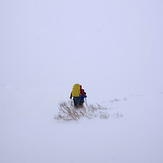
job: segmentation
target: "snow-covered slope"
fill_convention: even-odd
[[[54,162],[59,163],[130,163],[163,163],[163,109],[163,54],[163,26],[162,22],[163,8],[163,4],[160,0],[142,1],[121,1],[109,2],[105,0],[100,1],[86,0],[79,2],[74,0],[70,1],[63,0],[60,2],[50,0],[44,1],[25,1],[17,0],[15,1],[8,0],[0,2],[0,79],[0,163],[50,163]],[[106,120],[97,118],[90,120],[84,118],[76,122],[67,122],[54,120],[54,115],[58,114],[58,103],[61,101],[69,101],[69,96],[74,83],[79,83],[83,85],[88,97],[88,104],[99,104],[108,108],[108,111],[111,116]],[[124,117],[113,116],[118,113]]]

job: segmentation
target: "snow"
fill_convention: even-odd
[[[163,13],[163,2],[158,0],[117,1],[95,0],[71,1],[33,0],[24,1],[18,0],[0,0],[0,76],[0,163],[50,163],[54,162],[59,163],[131,163],[163,163],[163,157],[162,153],[163,149],[163,64],[163,23],[162,19]],[[102,119],[96,118],[89,120],[84,118],[74,122],[57,121],[53,118],[58,112],[58,105],[60,101],[69,101],[69,97],[72,87],[76,83],[81,84],[87,93],[88,104],[99,104],[108,108],[108,112],[112,115],[109,119]],[[123,117],[113,116],[118,113],[123,115]]]

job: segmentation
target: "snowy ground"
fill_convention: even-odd
[[[163,94],[161,93],[149,95],[131,95],[128,97],[123,98],[118,101],[107,101],[103,102],[103,106],[108,106],[109,110],[108,112],[112,115],[117,112],[123,114],[123,117],[118,118],[113,116],[106,120],[102,119],[94,119],[90,120],[86,119],[82,119],[77,122],[71,122],[57,121],[53,119],[54,113],[51,109],[45,106],[43,99],[38,94],[39,101],[35,96],[35,100],[29,99],[29,95],[26,93],[32,93],[28,90],[24,91],[18,88],[8,87],[7,90],[0,88],[3,95],[0,97],[10,98],[1,100],[0,126],[1,130],[0,141],[1,146],[0,147],[1,154],[0,161],[3,163],[9,163],[13,162],[18,163],[33,163],[38,162],[42,163],[49,162],[47,163],[56,162],[60,163],[75,162],[92,162],[96,163],[105,162],[121,163],[122,162],[132,162],[136,163],[138,162],[161,163],[163,160],[162,152],[163,148],[163,119],[162,109],[163,107]],[[54,106],[54,111],[57,111],[57,106]],[[6,91],[8,94],[4,95]]]
[[[113,2],[105,0],[84,0],[80,2],[73,0],[69,1],[63,0],[59,2],[51,0],[44,1],[44,0],[27,1],[15,0],[0,0],[0,53],[0,163],[96,163],[163,163],[163,152],[163,65],[163,25],[162,21],[163,11],[163,2],[158,0],[117,1]],[[69,96],[74,83],[81,83],[87,93],[88,104],[99,104],[108,108],[108,112],[111,116],[107,119],[103,119],[95,118],[90,120],[83,118],[78,121],[67,122],[54,120],[54,115],[58,114],[58,105],[60,101],[69,101]],[[117,114],[124,115],[117,118]]]

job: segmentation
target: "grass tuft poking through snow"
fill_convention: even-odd
[[[117,118],[121,118],[124,116],[120,113],[115,113],[112,115],[108,113],[108,111],[109,109],[98,104],[94,105],[86,105],[80,108],[74,108],[72,100],[67,102],[60,102],[59,105],[59,110],[58,115],[55,115],[54,118],[56,120],[66,120],[64,121],[78,120],[84,117],[88,119],[98,118],[103,119],[107,119],[112,116],[112,117]]]

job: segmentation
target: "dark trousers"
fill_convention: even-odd
[[[74,106],[77,107],[81,106],[80,105],[80,103],[81,97],[73,97],[74,102]]]

